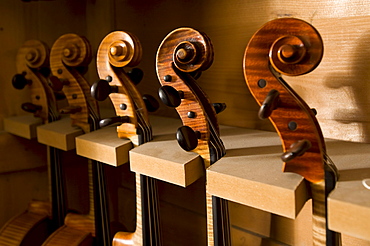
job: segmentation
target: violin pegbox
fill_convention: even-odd
[[[51,50],[50,60],[50,64],[53,76],[50,80],[53,84],[53,87],[58,90],[62,89],[68,102],[69,106],[60,110],[61,113],[65,114],[69,114],[73,125],[79,126],[88,132],[90,127],[89,124],[89,113],[92,108],[97,111],[97,105],[90,95],[90,86],[83,76],[82,74],[86,71],[88,66],[92,59],[91,47],[89,42],[85,37],[74,34],[63,34],[55,41]]]
[[[283,145],[284,153],[281,158],[284,162],[284,171],[298,173],[311,182],[317,183],[324,179],[324,157],[325,145],[321,131],[313,111],[308,106],[290,87],[282,78],[281,74],[289,76],[296,76],[308,73],[315,69],[321,61],[323,54],[323,43],[320,35],[314,27],[306,22],[295,18],[281,18],[269,22],[259,29],[250,40],[244,55],[244,77],[253,96],[261,107],[258,115],[262,119],[269,118],[279,134]]]
[[[95,99],[100,101],[104,100],[109,96],[114,106],[117,117],[109,119],[105,119],[100,122],[100,126],[105,126],[114,123],[121,123],[117,128],[118,138],[130,138],[134,144],[139,145],[138,135],[143,134],[138,131],[138,124],[143,121],[148,122],[148,111],[154,111],[157,109],[154,102],[155,100],[149,95],[142,97],[135,85],[139,83],[143,77],[142,70],[135,68],[128,72],[124,71],[123,67],[132,67],[136,66],[140,63],[142,55],[142,48],[138,38],[134,35],[127,32],[120,31],[116,31],[109,34],[102,40],[98,50],[97,59],[97,67],[100,80],[93,84],[91,88],[91,94]],[[153,108],[148,101],[153,102]]]
[[[209,68],[213,61],[213,47],[209,38],[203,33],[191,28],[180,28],[173,31],[166,36],[162,42],[157,52],[156,62],[158,78],[162,86],[159,90],[159,96],[163,103],[170,107],[175,107],[184,125],[179,128],[176,135],[179,144],[184,150],[197,152],[206,160],[210,160],[210,133],[219,134],[215,108],[212,105],[205,94],[197,84],[195,78],[199,77],[201,72]],[[220,111],[226,106],[223,104],[218,104]],[[210,164],[206,161],[206,168]]]
[[[53,110],[56,111],[56,100],[53,92],[48,83],[48,78],[50,74],[49,61],[49,49],[46,44],[38,40],[27,40],[18,51],[16,59],[17,70],[18,72],[12,79],[13,88],[22,89],[28,86],[31,93],[31,102],[22,104],[22,109],[28,112],[33,113],[36,117],[40,117],[44,123],[48,121],[49,110]]]

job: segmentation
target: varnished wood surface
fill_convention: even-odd
[[[280,18],[267,23],[259,29],[250,40],[245,51],[243,66],[245,79],[251,93],[261,107],[259,114],[260,119],[269,118],[280,137],[284,154],[280,157],[283,161],[283,171],[296,173],[301,175],[309,182],[312,199],[313,219],[313,245],[341,245],[339,234],[329,231],[327,223],[327,197],[329,192],[334,189],[337,176],[335,164],[329,162],[321,129],[315,115],[303,99],[281,78],[281,74],[292,76],[304,75],[315,69],[321,61],[323,53],[323,45],[321,37],[317,30],[310,24],[297,18]],[[294,145],[304,141],[308,144],[305,150],[294,154]],[[293,154],[291,160],[285,157]],[[274,94],[277,96],[269,96]]]
[[[105,80],[110,77],[110,83],[117,88],[116,93],[110,93],[109,96],[115,110],[116,116],[125,117],[129,120],[123,121],[121,125],[117,126],[117,137],[131,140],[132,144],[127,146],[135,147],[144,144],[152,140],[152,128],[148,116],[148,109],[144,101],[142,96],[124,69],[138,65],[141,60],[142,54],[141,44],[135,35],[122,31],[112,32],[105,36],[100,45],[98,50],[97,67],[100,79]],[[136,224],[134,232],[122,231],[117,232],[113,239],[113,246],[124,245],[151,245],[156,246],[162,245],[159,204],[157,186],[157,180],[151,178],[141,174],[135,173],[136,199]],[[128,155],[128,148],[124,155]],[[99,91],[99,88],[94,89]]]
[[[16,64],[18,73],[13,78],[12,82],[14,87],[18,89],[22,89],[27,86],[30,90],[31,102],[27,102],[34,107],[38,109],[27,113],[32,113],[34,117],[39,117],[44,124],[58,119],[58,115],[56,107],[56,100],[53,92],[47,81],[48,74],[41,71],[49,71],[49,47],[44,43],[38,40],[27,40],[19,49],[17,55]],[[5,241],[10,245],[16,245],[29,244],[35,241],[35,244],[40,244],[52,231],[52,223],[51,219],[55,219],[55,215],[52,211],[51,205],[52,201],[51,186],[49,189],[49,201],[45,202],[32,201],[29,206],[26,212],[20,214],[6,223],[0,232],[0,241]],[[50,187],[53,179],[56,178],[51,171],[50,159],[48,169],[50,176]],[[22,108],[27,112],[28,106],[24,108],[22,103]],[[49,149],[46,153],[49,154]],[[22,83],[27,82],[27,84]]]
[[[98,113],[97,105],[90,95],[89,85],[82,73],[80,69],[86,68],[91,61],[91,47],[87,39],[76,34],[64,34],[57,39],[52,47],[50,55],[50,66],[53,75],[62,82],[68,82],[62,88],[68,102],[68,107],[72,107],[73,112],[70,113],[70,108],[64,109],[60,109],[61,114],[64,111],[70,115],[71,125],[80,128],[84,132],[90,132],[96,128]],[[76,240],[77,245],[85,245],[85,238],[89,235],[94,237],[98,234],[95,222],[97,218],[95,210],[100,209],[94,205],[96,197],[94,188],[96,189],[101,187],[95,186],[96,178],[93,177],[93,170],[96,164],[89,160],[87,161],[88,169],[84,174],[89,178],[87,184],[88,188],[89,206],[87,214],[76,214],[68,213],[65,218],[64,222],[65,226],[61,227],[50,236],[44,245],[53,245],[62,239],[59,238],[60,235],[66,242],[70,239]],[[83,233],[75,233],[75,231],[80,231]],[[79,109],[74,111],[75,107]],[[93,242],[89,240],[90,245]]]
[[[39,38],[51,45],[62,33],[73,32],[85,34],[96,48],[104,35],[110,31],[124,27],[138,35],[146,51],[142,64],[144,70],[148,71],[145,80],[152,86],[139,85],[140,90],[156,94],[158,85],[152,59],[161,40],[168,31],[180,26],[193,26],[205,31],[212,39],[215,50],[216,58],[213,65],[208,72],[203,74],[199,82],[213,100],[219,100],[227,103],[228,109],[218,117],[220,122],[227,125],[236,125],[245,127],[271,129],[268,123],[259,121],[256,117],[257,105],[245,86],[240,65],[243,54],[239,52],[244,49],[248,40],[262,24],[277,17],[290,16],[301,18],[315,25],[323,37],[325,43],[330,42],[330,46],[326,47],[324,57],[320,67],[309,75],[289,79],[290,84],[310,105],[318,110],[318,119],[325,136],[356,141],[368,141],[367,112],[366,106],[367,98],[366,89],[368,79],[367,66],[369,59],[368,53],[364,46],[368,29],[369,18],[368,1],[336,1],[332,0],[299,2],[290,0],[280,1],[267,0],[255,2],[246,1],[230,4],[230,1],[192,1],[189,8],[189,1],[177,1],[165,0],[160,4],[153,2],[144,4],[140,1],[128,3],[114,0],[110,1],[101,0],[84,2],[68,1],[44,1],[25,3],[19,1],[5,0],[0,3],[0,10],[5,21],[2,26],[0,44],[5,48],[1,55],[0,63],[4,71],[0,74],[2,89],[0,93],[4,103],[0,104],[0,117],[14,115],[21,112],[19,107],[20,103],[26,101],[27,93],[14,91],[9,82],[15,71],[14,62],[16,49],[28,38]],[[12,152],[5,153],[5,165],[1,160],[2,165],[8,167],[8,159],[12,157]],[[159,114],[172,115],[165,107],[161,107]],[[95,79],[97,74],[91,68],[89,76]],[[1,200],[1,207],[8,206]],[[339,60],[338,50],[342,51]],[[52,11],[54,18],[49,18]],[[175,10],[182,8],[181,12]]]
[[[25,212],[20,214],[16,216],[10,220],[1,228],[0,233],[0,245],[4,246],[23,245],[31,244],[40,245],[48,236],[50,232],[49,228],[50,226],[50,204],[44,202],[40,202],[34,201],[30,203],[29,208]]]

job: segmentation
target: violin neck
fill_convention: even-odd
[[[62,167],[60,161],[60,151],[53,147],[47,146],[47,150],[49,167],[50,191],[51,202],[52,208],[52,218],[53,228],[56,229],[64,224],[64,219],[66,215],[66,199],[64,187],[63,172]]]
[[[229,218],[228,201],[224,199],[206,194],[207,204],[207,212],[208,228],[208,246],[231,246],[230,227]],[[225,155],[226,151],[222,141],[219,137],[214,127],[210,127],[210,163],[211,165]]]
[[[158,246],[161,245],[160,223],[159,216],[159,204],[157,190],[157,180],[153,178],[144,175],[140,175],[140,191],[139,195],[142,199],[138,198],[136,199],[141,200],[142,232],[143,237],[142,240],[144,245]],[[139,218],[137,218],[137,219],[139,223]]]
[[[313,223],[313,245],[318,246],[340,245],[340,234],[332,231],[328,229],[327,216],[327,198],[330,192],[334,189],[335,185],[335,178],[331,171],[325,171],[325,180],[321,182],[317,183],[310,183],[312,196]]]
[[[96,239],[98,245],[106,246],[110,246],[112,241],[111,237],[108,205],[107,202],[106,183],[104,167],[104,163],[94,161],[91,163],[92,175],[91,173],[92,178],[90,187],[92,187],[90,194],[90,211],[90,216],[94,216]]]

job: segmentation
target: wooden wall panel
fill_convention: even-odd
[[[236,0],[232,1],[190,0],[175,1],[169,0],[75,0],[42,1],[26,3],[15,0],[1,0],[0,5],[0,47],[0,65],[2,69],[0,75],[0,131],[3,127],[2,121],[4,117],[22,114],[20,104],[29,100],[28,89],[20,91],[13,89],[10,82],[15,72],[15,57],[18,49],[25,40],[37,38],[44,41],[51,47],[54,41],[62,34],[73,32],[87,37],[91,42],[95,59],[97,47],[105,35],[114,30],[130,31],[139,37],[143,46],[143,60],[139,66],[144,70],[145,76],[138,88],[144,93],[149,93],[157,97],[159,85],[155,71],[155,54],[162,40],[173,29],[184,26],[193,27],[206,33],[211,39],[214,45],[215,59],[210,69],[204,72],[198,81],[213,102],[225,102],[229,107],[218,117],[221,124],[251,128],[273,130],[268,121],[260,121],[256,116],[258,106],[250,94],[243,78],[242,61],[246,45],[256,30],[268,21],[281,17],[296,17],[307,21],[316,27],[324,38],[325,51],[322,63],[315,71],[307,75],[294,78],[286,77],[286,81],[313,107],[317,109],[319,121],[326,137],[363,142],[370,142],[369,85],[369,49],[367,45],[370,17],[369,0],[322,0],[295,1],[291,0],[268,0],[254,1]],[[0,199],[0,210],[7,211],[7,204],[11,204],[18,208],[25,208],[28,197],[21,202],[9,195],[6,199]],[[5,170],[9,165],[13,152],[1,151],[0,170]],[[156,114],[177,117],[177,112],[162,105]],[[94,59],[86,76],[91,83],[97,79]],[[31,165],[40,163],[35,158],[41,154],[27,152],[24,156]],[[31,172],[27,174],[30,179],[37,178],[42,184],[46,174]],[[47,191],[36,188],[29,193],[34,197],[45,196]],[[8,141],[9,136],[0,135],[0,148],[8,144],[20,144]],[[19,179],[12,174],[6,173],[9,182],[17,183]],[[103,107],[112,107],[108,100],[100,104]],[[1,195],[5,188],[6,183],[0,183]],[[176,207],[176,201],[170,201],[168,206]],[[27,165],[16,170],[28,168]],[[20,177],[24,174],[16,173]]]
[[[369,142],[370,131],[369,126],[369,101],[365,95],[368,90],[366,82],[369,78],[367,68],[369,57],[364,46],[368,29],[369,1],[335,1],[331,0],[323,1],[309,1],[301,2],[286,0],[277,1],[273,0],[253,1],[172,1],[168,0],[144,1],[115,0],[115,29],[131,31],[139,37],[143,45],[144,54],[141,66],[146,73],[145,79],[139,87],[142,91],[156,95],[159,84],[155,72],[155,56],[157,48],[162,40],[169,32],[178,27],[187,26],[193,27],[205,32],[211,39],[214,45],[215,57],[213,65],[199,78],[198,82],[214,102],[225,102],[228,106],[227,110],[219,115],[220,123],[228,125],[273,130],[268,121],[260,121],[256,116],[258,108],[256,103],[249,93],[243,77],[242,62],[244,52],[249,40],[257,29],[270,20],[282,17],[294,17],[303,19],[314,25],[320,32],[324,40],[325,50],[324,59],[318,69],[308,75],[285,79],[312,107],[319,111],[318,118],[326,137],[354,141]],[[157,114],[177,117],[173,110],[166,109],[163,105]]]

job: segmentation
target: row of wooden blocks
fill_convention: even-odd
[[[81,129],[71,126],[69,118],[63,118],[58,121],[44,125],[40,125],[42,121],[29,115],[6,118],[4,124],[6,131],[29,139],[37,137],[40,143],[66,151],[76,149],[77,155],[102,162],[114,166],[118,166],[129,163],[131,171],[149,176],[177,186],[187,187],[206,175],[206,189],[209,194],[255,209],[290,219],[295,220],[309,200],[306,183],[300,175],[282,172],[280,156],[282,148],[279,138],[275,132],[271,132],[224,126],[221,126],[221,136],[226,148],[226,155],[205,171],[201,158],[196,153],[183,151],[175,139],[175,130],[181,125],[181,121],[177,119],[158,117],[151,117],[154,136],[154,140],[132,149],[130,140],[117,138],[116,128],[110,126],[84,135]],[[370,191],[363,183],[370,177],[369,144],[356,143],[326,139],[328,154],[339,169],[340,178],[336,188],[330,195],[328,199],[328,223],[330,229],[361,240],[370,241],[370,233],[368,229],[370,225]],[[269,237],[268,232],[254,232],[265,237]],[[297,242],[284,242],[287,244],[298,245]],[[240,242],[236,245],[252,245]],[[236,229],[235,235],[243,231]],[[310,245],[303,243],[299,245]]]

